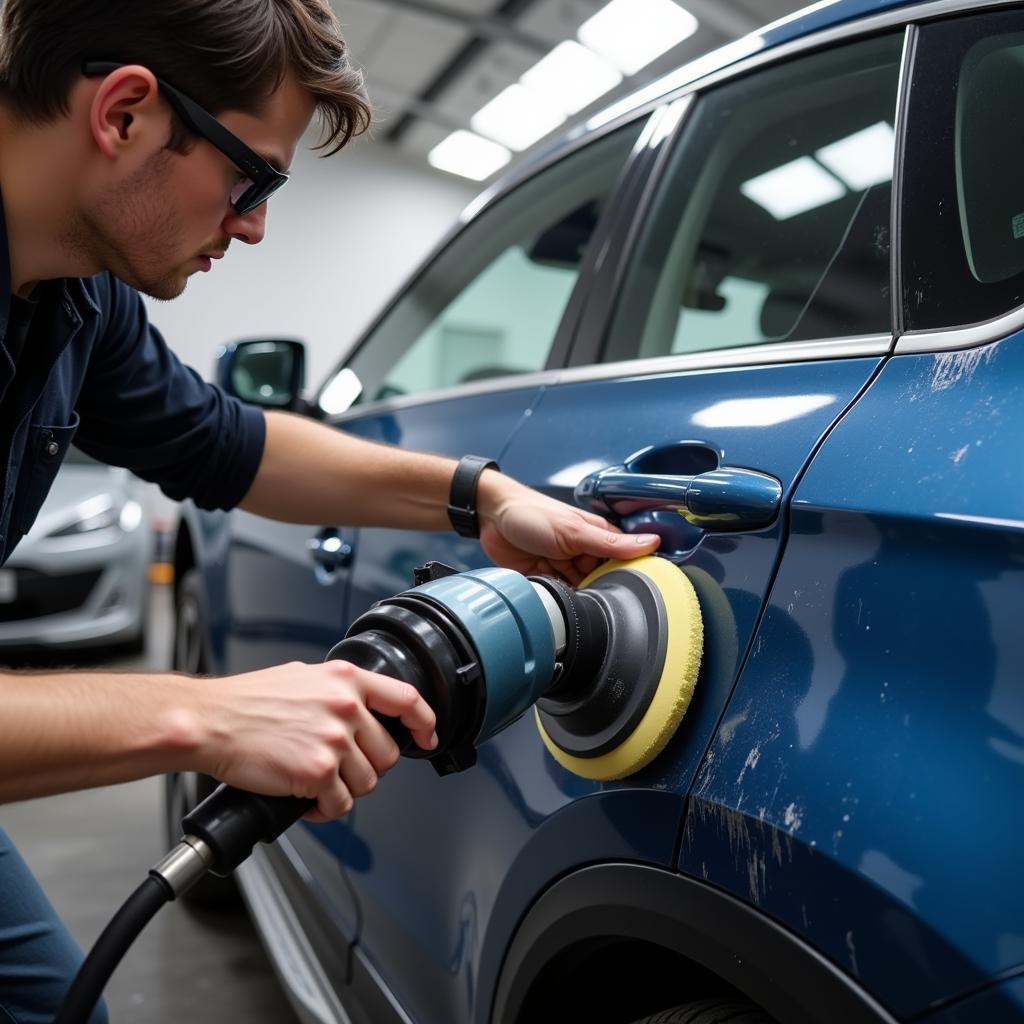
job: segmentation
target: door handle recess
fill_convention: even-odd
[[[782,484],[772,476],[754,470],[726,467],[691,475],[650,474],[631,472],[624,466],[613,466],[589,475],[577,485],[574,495],[577,504],[601,514],[622,517],[645,511],[675,511],[692,524],[706,530],[734,532],[762,528],[771,524],[778,514],[782,495]]]

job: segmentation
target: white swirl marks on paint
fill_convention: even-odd
[[[932,391],[938,391],[950,388],[966,377],[969,384],[978,366],[981,361],[990,362],[995,352],[995,346],[984,346],[963,351],[939,353],[934,355],[934,363],[930,384]]]
[[[802,823],[802,812],[796,807],[795,803],[790,803],[786,808],[784,814],[784,823],[789,830],[791,835],[797,831]]]
[[[745,760],[744,765],[737,779],[737,785],[741,785],[744,777],[748,769],[756,769],[761,754],[760,745],[756,745],[748,754]]]

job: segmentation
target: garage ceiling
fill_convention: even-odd
[[[363,67],[377,114],[375,137],[425,162],[436,146],[457,131],[472,131],[473,116],[564,40],[575,40],[583,24],[608,6],[609,0],[331,0],[345,33],[354,61]],[[697,25],[691,35],[622,81],[569,119],[568,123],[652,80],[667,71],[804,6],[800,0],[677,0],[677,4],[696,19]],[[668,0],[614,0],[631,13],[670,4]]]

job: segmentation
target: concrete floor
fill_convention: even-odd
[[[111,1019],[116,1024],[165,1024],[187,1020],[192,1024],[236,1022],[295,1024],[296,1020],[243,907],[201,915],[174,902],[161,910],[129,951],[105,992]],[[121,903],[144,878],[149,867],[165,853],[162,822],[162,779],[150,779],[130,784],[2,806],[0,810],[0,825],[9,833],[79,944],[88,949]],[[90,668],[109,667],[121,670],[165,670],[170,664],[171,609],[170,588],[163,585],[154,589],[146,654],[134,657],[75,656],[74,663]],[[31,659],[34,665],[59,663],[52,657]]]

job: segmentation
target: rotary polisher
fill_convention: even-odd
[[[700,663],[703,633],[700,609],[694,589],[682,571],[664,558],[652,556],[626,562],[607,562],[575,589],[552,577],[525,577],[508,569],[488,568],[462,573],[436,562],[416,571],[416,587],[380,602],[354,621],[346,637],[327,655],[412,684],[436,713],[438,744],[433,751],[422,750],[396,718],[380,718],[405,757],[427,759],[441,776],[473,766],[477,748],[532,708],[546,750],[569,772],[593,780],[614,780],[639,772],[659,754],[680,723],[693,694]],[[67,994],[56,1024],[86,1021],[110,974],[133,940],[162,904],[182,894],[207,872],[225,876],[246,859],[258,841],[271,842],[315,804],[296,797],[266,797],[223,785],[182,819],[183,839],[152,871],[99,937]]]

